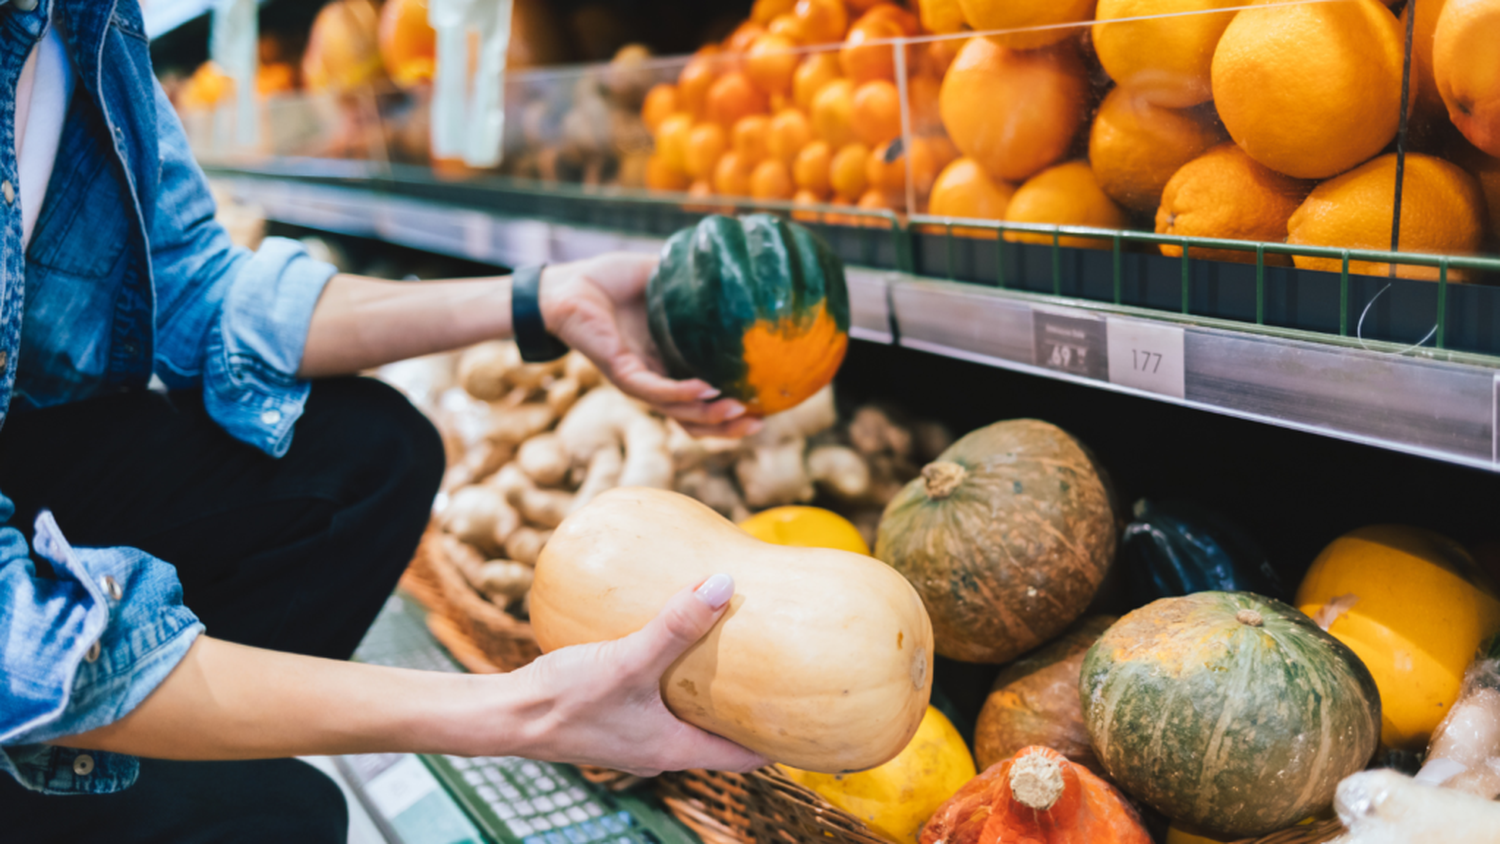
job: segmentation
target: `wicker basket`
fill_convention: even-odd
[[[891,844],[854,816],[830,804],[818,794],[794,782],[773,766],[745,774],[693,770],[665,774],[656,780],[658,794],[674,815],[709,844]],[[1289,828],[1261,838],[1240,840],[1234,844],[1323,844],[1345,831],[1337,819]]]
[[[455,628],[482,653],[487,661],[500,671],[511,671],[526,665],[539,656],[540,652],[530,624],[513,617],[477,593],[444,552],[441,534],[430,530],[422,539],[414,566],[429,572],[437,583],[441,602],[439,607],[432,608]]]

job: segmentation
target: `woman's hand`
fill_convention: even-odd
[[[716,399],[720,392],[699,379],[679,381],[666,377],[648,327],[645,298],[646,285],[657,263],[657,257],[631,253],[614,253],[545,268],[540,305],[547,328],[561,340],[593,361],[610,381],[627,394],[653,405],[657,410],[678,420],[694,436],[746,436],[761,428],[760,420],[747,416],[744,405],[732,399]]]
[[[661,677],[669,667],[719,621],[735,587],[728,575],[716,575],[692,590],[683,590],[643,629],[620,640],[565,648],[546,655],[508,677],[525,684],[533,712],[521,713],[519,721],[527,725],[525,744],[518,752],[533,758],[606,767],[651,777],[663,771],[696,768],[745,772],[767,764],[767,760],[737,744],[680,721],[665,707],[660,692]]]

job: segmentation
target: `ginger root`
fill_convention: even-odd
[[[514,531],[505,543],[504,552],[509,559],[528,565],[534,566],[541,552],[552,532],[539,530],[530,526],[523,525]]]
[[[804,462],[805,439],[797,438],[772,445],[761,445],[739,458],[735,465],[735,474],[747,504],[755,509],[812,501],[815,491]]]
[[[443,529],[463,542],[484,550],[494,550],[499,547],[495,537],[498,529],[508,523],[518,522],[519,518],[512,506],[493,488],[482,486],[466,486],[454,491],[440,517]]]
[[[764,418],[762,429],[745,441],[752,446],[780,443],[790,440],[807,438],[831,428],[838,420],[831,384],[823,388],[800,404],[788,410]]]
[[[712,471],[703,467],[696,467],[677,476],[674,486],[675,490],[697,500],[737,523],[749,517],[751,513],[731,478],[723,471]]]
[[[593,363],[584,355],[576,351],[572,351],[563,358],[563,369],[564,377],[575,381],[579,384],[581,392],[586,392],[600,386],[603,382],[603,375]]]
[[[623,432],[625,457],[619,481],[620,486],[645,487],[670,489],[673,476],[673,460],[667,446],[667,434],[665,426],[661,421],[643,412],[638,412],[625,425]]]
[[[519,351],[513,342],[491,341],[477,344],[467,349],[461,354],[457,366],[457,381],[468,394],[483,401],[493,401],[503,398],[512,387],[507,378],[511,370],[522,365]]]
[[[621,449],[613,444],[600,449],[590,458],[584,479],[574,497],[570,511],[578,511],[600,493],[619,486],[624,463]]]
[[[582,394],[583,390],[578,381],[572,378],[565,377],[552,382],[547,386],[544,399],[556,418],[560,418],[567,413]]]
[[[525,474],[538,484],[545,486],[560,486],[567,478],[571,462],[559,436],[553,433],[541,433],[525,441],[516,453],[516,463]]]
[[[807,457],[808,472],[813,481],[833,495],[845,501],[855,502],[865,500],[871,494],[871,474],[867,462],[854,449],[837,445],[825,445],[809,450]]]
[[[525,564],[508,560],[493,560],[480,565],[471,584],[480,592],[492,601],[503,606],[520,599],[524,597],[531,587],[534,577],[534,570]]]
[[[494,442],[506,443],[518,446],[534,436],[547,430],[557,418],[551,407],[544,403],[524,403],[510,408],[496,409],[485,433],[485,439]]]

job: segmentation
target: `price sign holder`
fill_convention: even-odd
[[[1108,375],[1109,382],[1122,386],[1181,399],[1185,398],[1184,330],[1178,326],[1124,319],[1110,318],[1107,323]]]
[[[1033,313],[1033,358],[1035,365],[1073,375],[1098,380],[1107,380],[1108,373],[1106,323],[1101,318],[1087,314],[1036,309]]]

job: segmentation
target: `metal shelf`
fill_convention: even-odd
[[[1497,471],[1496,415],[1500,400],[1500,359],[1336,337],[1195,316],[1182,316],[1122,305],[919,277],[908,272],[849,266],[853,337],[1078,383],[1492,471]],[[262,207],[268,219],[311,228],[377,239],[423,250],[506,266],[577,259],[610,250],[657,251],[663,238],[547,218],[528,218],[383,190],[317,183],[311,180],[221,173],[214,179],[233,195]]]

